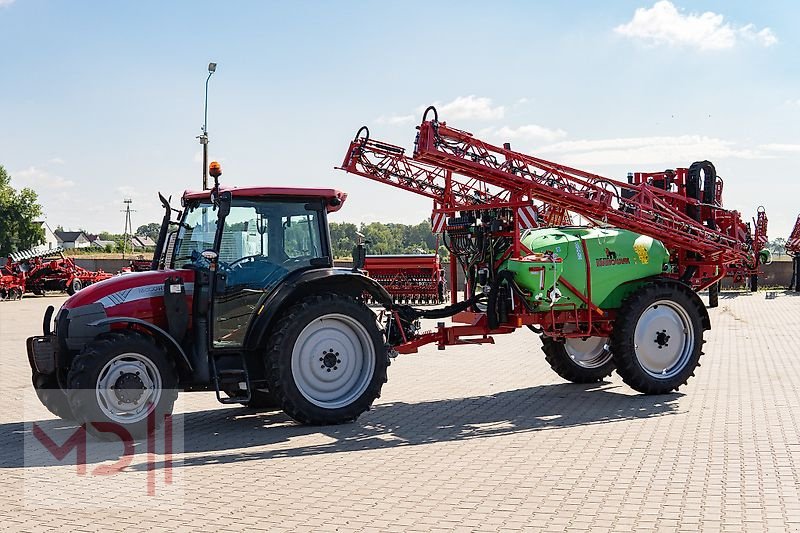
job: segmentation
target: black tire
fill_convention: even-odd
[[[573,383],[593,383],[598,382],[611,375],[615,367],[613,359],[607,346],[590,362],[582,363],[578,360],[573,358],[568,351],[564,341],[559,341],[546,336],[541,336],[542,344],[542,350],[545,354],[545,359],[553,370],[562,378]]]
[[[83,287],[81,280],[75,277],[72,282],[67,285],[66,290],[69,296],[73,295],[82,289]]]
[[[332,294],[322,294],[304,298],[286,310],[282,318],[275,326],[267,344],[265,359],[270,389],[280,401],[280,407],[291,417],[300,423],[315,425],[336,424],[353,421],[371,406],[375,399],[379,398],[382,386],[387,381],[388,353],[382,332],[378,327],[374,313],[361,302],[347,296]],[[301,392],[297,382],[303,383],[303,376],[317,372],[316,363],[311,367],[311,357],[316,358],[316,354],[295,357],[293,352],[302,334],[315,335],[307,332],[309,327],[319,327],[318,323],[323,316],[331,320],[348,321],[363,337],[359,340],[362,351],[370,350],[373,354],[363,353],[363,362],[372,366],[372,372],[365,371],[354,379],[359,383],[353,393],[355,398],[342,400],[342,406],[331,401],[329,406],[319,404],[325,400],[312,401],[308,395],[312,391]],[[338,351],[329,353],[325,347],[320,353],[320,374],[337,370],[342,361]],[[330,342],[323,337],[326,333],[318,338],[334,351],[344,344],[332,336]],[[345,361],[342,370],[349,370],[360,355],[341,352],[353,358]],[[306,371],[296,379],[293,367]],[[338,323],[333,323],[332,328],[339,327]]]
[[[35,391],[41,403],[47,408],[49,412],[62,419],[67,420],[74,420],[75,418],[70,407],[67,395],[63,389],[59,386],[56,375],[48,375],[33,371],[32,378],[32,383]]]
[[[255,389],[251,391],[251,399],[246,402],[240,402],[240,404],[246,407],[254,409],[280,409],[281,405],[281,400],[267,389]],[[228,391],[224,391],[229,397],[233,397],[239,395],[239,391],[234,392]]]
[[[757,292],[758,290],[758,275],[756,274],[751,274],[749,284],[750,292]]]
[[[99,430],[94,423],[111,423],[124,428],[134,440],[146,436],[148,417],[153,414],[156,428],[160,427],[166,415],[171,414],[177,395],[177,377],[173,361],[167,355],[149,336],[133,331],[107,333],[100,335],[90,342],[74,360],[67,376],[69,403],[76,420],[86,424],[86,430],[101,439],[119,439],[120,436]],[[156,403],[148,402],[143,419],[133,417],[129,420],[111,418],[100,404],[97,392],[99,378],[103,371],[110,373],[112,368],[105,369],[107,365],[125,354],[135,354],[138,361],[147,363],[148,369],[147,374],[153,377],[152,383],[156,384],[155,376],[156,372],[162,386],[152,388],[161,390]],[[122,376],[114,383],[116,398],[122,398],[116,390],[134,390],[134,394],[142,381],[130,383],[129,387],[120,386],[119,380],[126,377],[136,380],[133,373],[120,371]],[[119,399],[119,405],[139,404],[132,398]]]
[[[719,300],[720,286],[721,282],[717,282],[712,285],[708,288],[709,297],[709,303],[708,308],[715,308],[719,306]]]
[[[665,394],[676,390],[693,376],[702,352],[704,329],[710,329],[705,308],[699,297],[688,287],[676,281],[664,280],[649,283],[641,287],[626,298],[618,312],[611,337],[611,348],[618,373],[631,388],[646,394]],[[636,344],[637,327],[647,311],[648,317],[642,324],[640,335],[641,347]],[[659,350],[669,347],[669,341],[674,336],[672,348],[661,353],[654,350],[653,343]],[[692,334],[679,343],[684,333],[681,329]],[[659,363],[672,364],[660,371]],[[675,362],[671,363],[676,346],[679,353],[675,354]],[[654,337],[651,345],[650,336]]]
[[[268,389],[257,389],[252,391],[250,401],[243,403],[246,407],[254,409],[280,409],[281,405],[280,399]]]

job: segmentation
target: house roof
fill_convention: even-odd
[[[81,231],[73,232],[62,231],[56,230],[54,233],[56,234],[57,238],[63,242],[75,242],[81,235],[88,240],[88,238],[85,233]]]
[[[156,242],[152,240],[149,236],[140,235],[136,235],[135,237],[134,235],[134,240],[139,243],[140,246],[148,247],[152,246],[156,246]]]

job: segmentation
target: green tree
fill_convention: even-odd
[[[42,208],[38,201],[37,193],[29,188],[24,188],[17,192],[10,184],[10,178],[4,167],[0,164],[0,255],[4,256],[13,252],[30,248],[44,242],[45,235],[42,226],[34,223],[42,214]]]
[[[768,242],[766,247],[774,254],[776,254],[779,258],[786,253],[785,251],[786,239],[780,237]]]
[[[150,237],[153,241],[157,241],[161,225],[154,222],[139,226],[136,231],[136,234]]]
[[[338,258],[350,257],[352,254],[352,250],[356,243],[358,238],[357,234],[359,230],[355,224],[349,223],[339,223],[333,222],[329,224],[331,240],[331,244],[334,256]]]

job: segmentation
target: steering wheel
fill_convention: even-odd
[[[313,259],[316,256],[312,255],[305,255],[303,256],[299,256],[286,259],[288,260],[283,261],[282,265],[291,265],[296,264]]]
[[[245,263],[264,262],[262,261],[270,262],[268,258],[259,254],[253,254],[255,255],[245,256],[225,265],[228,271],[239,268],[244,268]],[[220,266],[222,263],[220,261]]]

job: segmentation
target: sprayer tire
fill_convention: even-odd
[[[602,381],[607,377],[611,375],[615,367],[614,362],[607,345],[602,348],[602,352],[593,358],[594,363],[581,362],[579,358],[570,355],[564,341],[559,341],[546,336],[541,336],[542,344],[542,350],[545,354],[545,358],[552,370],[565,380],[575,383],[593,383]]]

